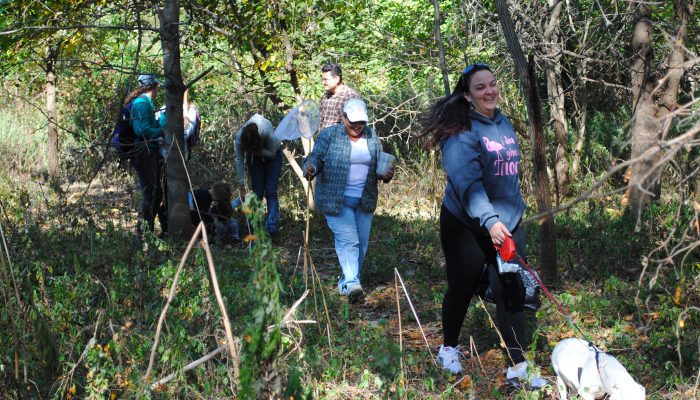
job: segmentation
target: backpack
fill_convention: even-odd
[[[134,144],[136,140],[136,135],[130,123],[131,119],[131,109],[133,104],[133,100],[123,106],[118,120],[113,130],[111,138],[111,145],[120,159],[123,160],[133,156]]]
[[[194,130],[187,139],[187,144],[190,149],[197,145],[200,139],[201,117],[198,108],[194,107],[196,112],[195,125]]]

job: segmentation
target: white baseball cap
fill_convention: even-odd
[[[346,101],[343,107],[343,111],[347,117],[350,122],[368,122],[368,118],[366,106],[363,100],[357,99],[351,99]]]

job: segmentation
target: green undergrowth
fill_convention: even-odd
[[[303,258],[298,258],[304,226],[303,194],[289,181],[284,181],[282,231],[271,241],[262,233],[239,245],[213,244],[212,256],[234,336],[242,341],[240,377],[250,398],[272,384],[281,397],[338,399],[357,398],[552,398],[550,392],[509,391],[502,382],[505,359],[488,317],[495,318],[493,305],[469,307],[460,343],[467,354],[464,379],[447,376],[432,363],[441,342],[440,307],[446,285],[431,177],[413,174],[402,164],[403,172],[392,183],[380,186],[381,196],[362,278],[367,297],[364,305],[351,305],[337,293],[338,267],[331,234],[322,216],[312,212],[310,250],[318,278],[314,279],[309,267],[304,277]],[[3,278],[3,308],[0,314],[0,387],[12,397],[73,398],[134,398],[145,375],[160,314],[186,246],[148,235],[141,241],[135,233],[129,198],[116,205],[113,198],[88,193],[77,201],[68,194],[54,194],[39,181],[2,175],[2,225],[10,251],[14,280],[21,300],[18,304],[11,281]],[[686,398],[692,392],[698,363],[698,316],[693,307],[700,297],[694,282],[700,273],[697,252],[659,264],[665,253],[652,251],[668,240],[668,247],[682,246],[688,239],[677,238],[672,229],[693,223],[692,203],[674,200],[650,207],[640,221],[620,211],[612,201],[590,200],[556,216],[560,282],[545,282],[584,333],[571,326],[546,297],[539,312],[527,316],[533,340],[527,352],[546,378],[554,380],[549,357],[556,342],[567,337],[587,337],[618,358],[647,390],[650,398]],[[163,326],[145,398],[225,398],[238,394],[231,356],[225,351],[188,373],[183,367],[226,343],[226,336],[204,251],[196,247],[185,265]],[[397,287],[395,269],[401,275],[423,329],[423,335],[399,283],[401,336],[396,301]],[[528,225],[528,253],[533,265],[537,266],[539,242],[536,224]],[[291,323],[269,329],[307,289],[311,291],[292,316]],[[15,352],[27,376],[18,389],[14,380]],[[170,382],[150,388],[154,382],[174,373]],[[311,319],[319,324],[300,323]]]

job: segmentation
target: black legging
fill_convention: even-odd
[[[153,231],[154,222],[156,214],[161,202],[163,194],[160,184],[160,170],[158,160],[159,155],[157,150],[149,150],[146,148],[142,148],[137,155],[132,158],[132,164],[137,174],[139,183],[139,190],[142,194],[142,201],[139,217],[147,223],[147,229]],[[138,229],[141,230],[140,224]]]
[[[490,267],[489,276],[491,288],[497,308],[497,324],[505,342],[511,359],[515,364],[525,361],[522,349],[528,346],[524,325],[523,311],[509,312],[505,310],[501,281],[495,268],[495,251],[490,237],[486,234],[474,232],[448,211],[443,204],[440,216],[440,230],[441,242],[446,263],[446,271],[448,287],[443,299],[442,308],[442,317],[444,345],[453,347],[457,345],[461,328],[471,299],[479,286],[484,264],[488,262]],[[525,258],[525,242],[524,229],[517,229],[512,233],[518,253]]]

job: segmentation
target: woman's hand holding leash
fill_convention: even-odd
[[[489,231],[491,238],[493,243],[500,246],[504,243],[506,237],[512,236],[511,232],[509,231],[503,223],[499,221],[494,224]]]

